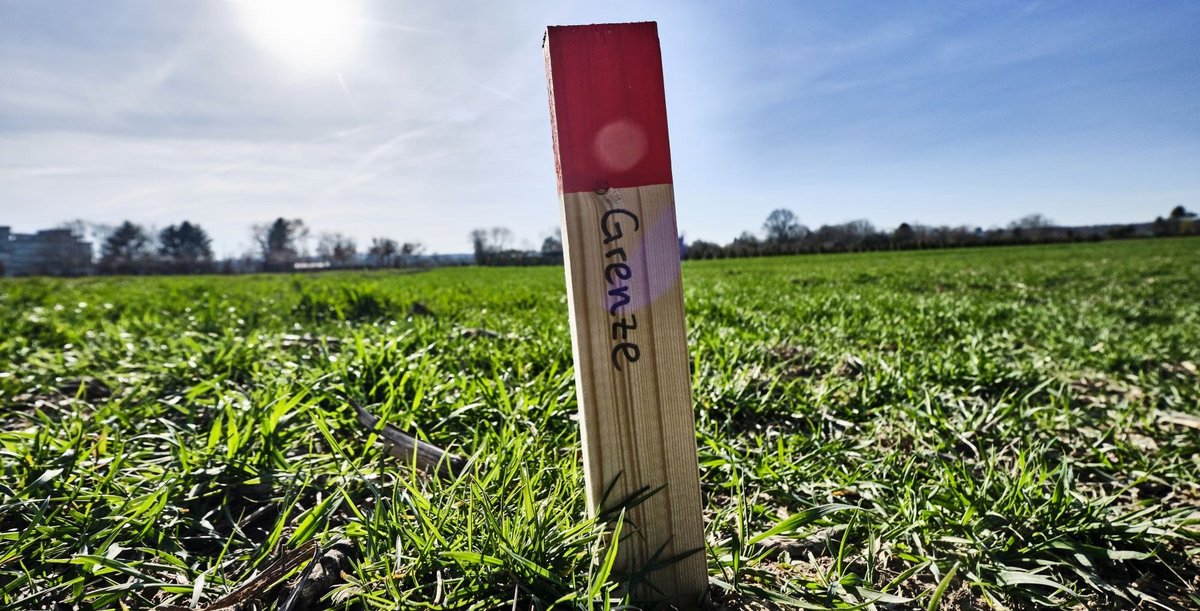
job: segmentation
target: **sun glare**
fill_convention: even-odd
[[[360,40],[362,19],[360,0],[236,0],[235,3],[243,25],[254,40],[268,52],[297,71],[310,72],[341,68],[350,60]]]

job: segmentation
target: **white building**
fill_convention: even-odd
[[[0,225],[0,276],[47,275],[78,275],[90,272],[92,259],[92,244],[79,239],[70,230],[62,229],[41,230],[34,234],[12,233],[10,227]]]

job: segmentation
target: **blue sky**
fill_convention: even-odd
[[[657,20],[662,41],[679,221],[688,238],[726,242],[746,229],[757,231],[772,208],[789,207],[809,226],[865,218],[886,229],[903,221],[989,227],[1036,211],[1065,224],[1145,221],[1179,206],[1200,207],[1200,2],[849,2],[507,3],[346,1],[358,10],[292,31],[269,31],[241,1],[79,0],[0,0],[0,223],[25,232],[77,217],[110,224],[125,219],[160,227],[185,219],[201,223],[213,235],[218,256],[239,254],[251,247],[249,225],[282,216],[303,218],[315,233],[340,230],[365,245],[373,235],[423,241],[433,252],[467,252],[471,228],[503,225],[534,248],[558,222],[557,203],[541,50],[541,31],[549,24]]]

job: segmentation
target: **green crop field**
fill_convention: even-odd
[[[324,605],[340,608],[619,608],[622,579],[594,557],[613,521],[587,521],[562,268],[495,269],[459,268],[416,273],[344,273],[286,276],[16,280],[0,282],[0,608],[39,609],[62,603],[92,608],[203,607],[222,599],[289,548],[345,540],[346,562],[325,575]],[[688,262],[684,274],[713,605],[719,608],[1198,608],[1200,597],[1200,238],[1075,245]],[[459,479],[418,474],[358,424],[346,397],[472,462]],[[287,588],[259,588],[265,595],[242,604],[274,608]]]

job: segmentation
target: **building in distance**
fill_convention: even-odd
[[[67,229],[42,230],[32,234],[13,233],[9,226],[0,226],[0,276],[53,275],[73,276],[90,273],[92,269],[92,243],[84,241]]]

